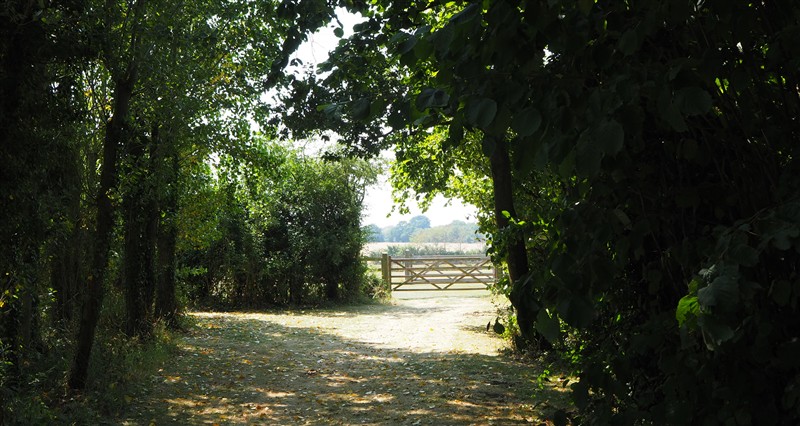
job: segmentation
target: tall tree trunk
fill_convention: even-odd
[[[78,293],[78,285],[80,266],[80,258],[82,251],[79,238],[80,229],[76,226],[62,246],[57,248],[50,265],[50,280],[55,296],[55,316],[54,321],[58,323],[70,324],[74,317],[74,301]]]
[[[524,238],[510,231],[502,248],[508,267],[509,275],[513,288],[510,300],[516,311],[518,324],[524,339],[530,339],[533,334],[533,325],[535,316],[524,299],[524,295],[520,294],[519,289],[522,280],[529,272],[529,267]],[[513,186],[511,170],[511,164],[507,141],[498,137],[495,141],[495,147],[490,157],[490,165],[493,183],[495,219],[499,233],[508,229],[510,224],[509,215],[512,219],[517,217],[514,205]]]
[[[114,95],[114,113],[107,126],[103,149],[103,159],[96,202],[96,225],[93,251],[90,272],[86,280],[85,293],[81,314],[75,352],[67,385],[72,389],[79,390],[85,387],[88,374],[89,362],[103,297],[103,287],[108,261],[114,223],[114,207],[109,194],[116,185],[117,169],[117,157],[118,149],[123,140],[132,94],[137,77],[136,62],[132,61],[125,75],[116,81]]]
[[[153,310],[157,275],[156,266],[156,255],[158,235],[158,228],[160,215],[159,204],[156,198],[156,187],[151,187],[152,192],[146,196],[147,198],[144,208],[143,248],[143,252],[142,297],[144,310],[144,317],[147,322],[143,331],[147,335],[151,334],[153,323]]]
[[[90,270],[87,278],[73,362],[69,372],[68,385],[72,390],[80,390],[85,388],[88,375],[89,363],[104,293],[104,284],[114,226],[114,207],[110,195],[117,182],[117,163],[118,151],[124,140],[134,87],[138,79],[138,48],[140,27],[146,0],[137,0],[132,7],[133,15],[133,23],[130,36],[129,57],[124,70],[115,75],[114,101],[113,114],[107,125],[103,148],[103,158],[96,200],[96,225],[93,251]],[[112,52],[105,51],[106,57],[112,57]]]
[[[163,185],[166,192],[163,203],[161,221],[158,227],[157,241],[155,314],[157,318],[165,321],[168,326],[172,327],[176,326],[177,307],[175,274],[176,270],[177,221],[179,161],[174,141],[169,135],[162,145],[166,159],[169,163],[169,167],[165,174]]]
[[[153,130],[151,139],[147,142],[148,146],[149,160],[145,158],[145,140],[140,140],[133,144],[130,154],[133,169],[129,184],[131,188],[124,196],[125,226],[125,247],[123,267],[123,278],[127,317],[125,330],[127,335],[131,337],[135,336],[148,337],[152,331],[152,310],[156,277],[155,268],[155,254],[159,216],[158,195],[159,187],[158,181],[160,162],[158,150],[158,133],[157,126]]]
[[[155,301],[156,317],[165,321],[168,326],[172,327],[176,325],[175,321],[176,319],[178,310],[176,296],[176,258],[177,228],[174,223],[163,224],[159,228],[157,256],[157,278],[156,297]],[[172,217],[170,221],[175,220]]]
[[[131,141],[131,148],[128,154],[130,169],[127,185],[128,189],[123,196],[124,229],[123,286],[125,293],[126,320],[125,331],[129,337],[149,335],[151,330],[150,312],[152,303],[152,292],[154,276],[153,269],[153,248],[155,231],[150,229],[153,216],[158,216],[155,190],[153,165],[158,163],[153,160],[155,133],[150,141],[141,138]],[[145,145],[149,145],[150,161],[145,158]]]
[[[136,182],[133,189],[125,195],[123,206],[124,216],[124,254],[122,268],[122,281],[124,290],[126,314],[125,333],[130,337],[138,335],[144,331],[145,315],[144,301],[142,297],[143,265],[144,254],[142,250],[143,226],[142,210],[140,206],[142,194],[140,190],[141,182]]]
[[[80,180],[81,179],[77,164],[73,164],[69,174],[64,178],[73,180],[68,187],[76,189],[69,193],[69,202],[67,214],[72,227],[66,238],[56,245],[50,265],[50,282],[55,294],[55,314],[53,318],[54,322],[63,325],[70,325],[75,316],[76,301],[79,294],[79,285],[84,257],[84,231],[82,227]]]

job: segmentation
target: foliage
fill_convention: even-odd
[[[364,228],[368,242],[406,242],[415,243],[471,243],[479,241],[483,238],[478,232],[478,224],[472,224],[461,221],[454,221],[448,225],[430,227],[429,221],[422,223],[420,218],[428,219],[424,216],[417,216],[408,222],[402,221],[394,226],[389,226],[382,229],[376,225],[372,224]]]
[[[525,240],[532,267],[508,285],[523,334],[528,326],[558,344],[564,335],[581,379],[572,392],[586,423],[609,424],[652,423],[685,424],[792,424],[800,420],[796,350],[798,263],[797,168],[798,56],[795,40],[800,9],[790,1],[759,3],[715,1],[695,2],[528,1],[432,2],[378,0],[352,38],[343,41],[322,69],[322,77],[311,76],[296,94],[320,109],[313,119],[342,134],[354,153],[364,154],[393,144],[402,165],[411,152],[425,152],[424,159],[442,161],[442,169],[405,167],[402,187],[428,192],[451,190],[450,174],[462,169],[479,178],[480,153],[462,161],[455,155],[479,151],[490,159],[493,185],[497,227],[491,243],[511,270],[515,244]],[[286,121],[307,129],[294,113]],[[514,167],[510,174],[497,173],[508,162]]]
[[[384,242],[384,237],[383,232],[381,228],[374,224],[370,224],[363,227],[362,230],[365,236],[367,242]]]
[[[418,231],[430,228],[430,220],[424,215],[413,216],[409,221],[401,221],[396,225],[382,229],[385,240],[389,242],[410,242],[411,237]]]
[[[217,182],[212,183],[211,197],[217,200],[202,208],[213,209],[199,214],[212,220],[208,227],[219,231],[205,236],[205,240],[199,244],[180,243],[186,249],[179,253],[194,272],[184,278],[183,286],[193,303],[218,306],[261,306],[294,303],[312,303],[329,299],[351,299],[359,296],[365,272],[360,260],[360,253],[365,237],[360,227],[360,219],[365,186],[375,178],[375,170],[359,161],[347,160],[332,162],[306,158],[277,144],[255,138],[240,158],[224,155],[220,159]]]
[[[472,243],[480,240],[481,236],[477,235],[478,227],[476,224],[471,224],[461,221],[454,221],[448,225],[438,226],[430,228],[417,230],[410,236],[410,242],[417,243]]]

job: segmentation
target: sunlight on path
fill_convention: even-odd
[[[241,318],[278,323],[291,328],[311,328],[346,339],[387,349],[400,349],[418,353],[429,352],[468,353],[496,356],[506,343],[493,334],[483,332],[486,324],[496,318],[496,308],[489,297],[428,297],[423,298],[395,299],[390,306],[361,306],[345,308],[334,311],[299,311],[289,312],[236,314]],[[223,314],[209,313],[196,313],[198,318],[218,317]]]
[[[180,351],[133,400],[121,424],[186,424],[345,425],[356,424],[389,425],[536,424],[551,408],[546,402],[563,398],[562,388],[549,383],[540,390],[535,380],[541,368],[523,364],[497,353],[505,342],[486,331],[486,323],[496,317],[496,309],[487,298],[436,298],[397,300],[391,305],[366,305],[327,310],[250,313],[195,313],[197,327],[180,343]]]

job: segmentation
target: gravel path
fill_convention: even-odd
[[[564,400],[563,386],[548,381],[540,390],[536,378],[541,369],[499,354],[506,342],[486,330],[486,324],[496,317],[496,308],[487,297],[417,297],[392,301],[391,305],[366,305],[324,310],[247,313],[194,313],[198,325],[182,340],[175,358],[149,380],[139,395],[131,396],[131,405],[120,422],[124,424],[152,424],[381,425],[435,425],[540,424],[544,412],[552,411],[548,401]]]

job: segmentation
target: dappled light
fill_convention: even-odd
[[[98,424],[539,424],[556,425],[663,424],[800,425],[800,210],[800,1],[738,1],[469,0],[465,1],[220,0],[196,1],[102,0],[52,1],[7,0],[0,7],[0,425]],[[456,213],[435,220],[411,209],[434,206],[444,197],[475,208],[468,224]],[[329,34],[327,60],[305,62],[300,54],[322,32]],[[369,214],[376,205],[402,215],[392,225]]]
[[[170,421],[182,423],[274,424],[521,424],[538,421],[554,408],[546,403],[534,408],[535,401],[564,401],[563,387],[545,381],[542,389],[537,385],[536,370],[498,353],[504,341],[478,327],[466,327],[469,323],[480,324],[495,314],[487,298],[438,299],[414,299],[391,305],[347,307],[337,310],[249,313],[195,313],[196,326],[183,342],[173,361],[152,377],[125,415],[128,424]]]

